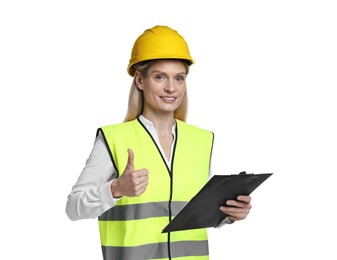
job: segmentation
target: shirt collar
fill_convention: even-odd
[[[140,115],[139,118],[139,119],[144,126],[148,129],[155,129],[154,125],[153,125],[152,121],[151,121],[143,116],[144,115]],[[175,134],[176,125],[176,121],[174,121],[174,125],[172,127],[172,133]]]

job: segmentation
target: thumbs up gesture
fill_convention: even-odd
[[[145,192],[146,188],[148,184],[148,173],[149,173],[147,169],[143,169],[135,170],[134,165],[134,154],[132,150],[128,148],[128,159],[127,164],[123,173],[120,177],[113,181],[111,185],[111,192],[113,197],[116,198],[124,196],[135,197],[133,196],[138,196]]]

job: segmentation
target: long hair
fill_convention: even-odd
[[[125,122],[133,120],[139,116],[143,111],[144,102],[143,99],[144,99],[142,90],[138,89],[135,80],[134,76],[129,93],[128,107],[126,115],[124,121]],[[179,120],[186,121],[187,116],[188,104],[187,90],[186,89],[183,99],[181,103],[174,112],[174,117]],[[136,71],[137,69],[141,73],[142,77],[147,77],[148,71],[151,66],[156,60],[152,60],[150,61],[146,61],[135,64],[133,69]],[[187,75],[189,71],[189,65],[184,62],[186,70]]]

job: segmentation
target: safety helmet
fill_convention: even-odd
[[[130,76],[134,76],[135,69],[134,71],[133,65],[143,61],[158,59],[179,59],[186,60],[189,66],[195,62],[190,55],[188,46],[185,40],[177,31],[170,28],[166,26],[155,26],[155,27],[145,30],[144,33],[137,38],[132,49],[131,56],[127,70]]]

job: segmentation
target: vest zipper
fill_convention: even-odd
[[[170,190],[169,207],[169,222],[171,222],[172,218],[172,210],[171,208],[172,200],[173,180],[173,174],[172,169],[171,167],[170,178]],[[170,260],[171,260],[171,232],[168,232],[168,256]]]
[[[175,135],[175,140],[174,147],[172,152],[171,165],[169,173],[170,175],[170,189],[169,208],[169,220],[171,223],[172,217],[172,205],[173,187],[173,167],[175,156],[175,151],[177,143],[178,137],[178,126],[176,122]],[[171,235],[170,237],[171,232],[168,232],[168,255],[170,260],[171,260]]]

